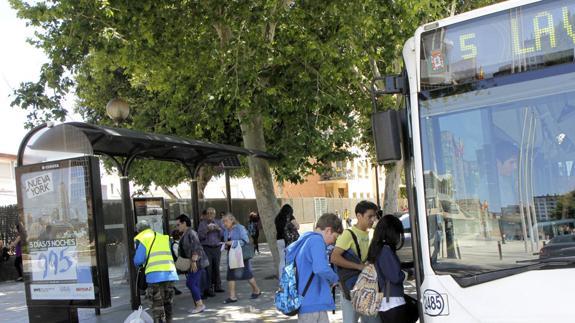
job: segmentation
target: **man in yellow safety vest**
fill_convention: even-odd
[[[136,252],[134,258],[134,264],[137,266],[145,266],[146,281],[151,292],[153,303],[153,311],[154,323],[158,323],[163,322],[168,323],[172,322],[172,305],[174,293],[174,282],[179,280],[172,255],[169,236],[154,232],[147,221],[139,221],[136,226],[138,233],[134,240],[136,244]]]

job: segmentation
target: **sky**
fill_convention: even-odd
[[[16,13],[10,6],[6,0],[0,0],[0,49],[0,153],[16,154],[21,140],[28,130],[23,127],[26,120],[26,112],[17,107],[11,107],[10,104],[13,100],[12,92],[18,88],[21,82],[32,81],[38,81],[40,67],[48,61],[46,55],[40,50],[27,43],[26,39],[33,36],[33,30],[26,27],[25,21],[17,18]],[[76,115],[70,115],[69,120],[81,121],[80,117]],[[64,106],[71,106],[74,98],[70,98]]]

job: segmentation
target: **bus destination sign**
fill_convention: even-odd
[[[543,1],[537,4],[520,7],[437,29],[426,32],[421,35],[422,84],[440,84],[451,83],[463,80],[489,78],[500,75],[522,72],[552,65],[573,62],[575,43],[575,1]]]

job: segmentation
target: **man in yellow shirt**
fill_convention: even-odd
[[[354,310],[351,303],[349,293],[363,268],[367,259],[370,240],[368,230],[372,228],[375,221],[378,208],[374,203],[367,201],[361,201],[356,205],[355,210],[357,222],[351,229],[346,229],[337,240],[330,261],[338,267],[338,274],[340,278],[340,286],[342,287],[341,304],[344,323],[357,323],[360,317]],[[377,316],[373,317],[361,316],[361,323],[374,322],[380,322]]]

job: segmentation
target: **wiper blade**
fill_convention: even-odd
[[[558,256],[554,257],[549,257],[538,259],[516,261],[516,263],[527,263],[544,264],[555,263],[568,264],[575,263],[575,256],[569,256],[565,257],[561,256]]]

